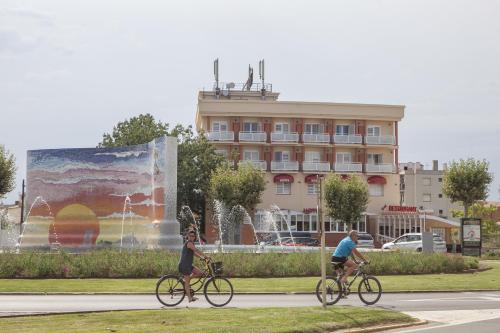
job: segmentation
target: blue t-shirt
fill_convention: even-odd
[[[340,242],[335,250],[333,254],[333,256],[338,257],[348,257],[351,253],[354,248],[356,248],[356,243],[348,236],[343,239]]]

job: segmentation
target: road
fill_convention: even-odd
[[[390,332],[444,332],[448,331],[469,333],[472,328],[475,333],[496,331],[500,324],[500,292],[461,292],[459,293],[387,293],[382,296],[376,307],[401,311],[417,318],[431,321],[428,325],[402,330],[396,330]],[[161,309],[161,305],[156,299],[154,295],[0,295],[0,316],[12,315],[88,311],[146,309]],[[237,294],[228,306],[235,307],[279,307],[312,306],[320,305],[314,295],[293,294],[285,295],[243,295]],[[365,306],[355,294],[351,294],[348,299],[341,299],[338,305]],[[189,307],[211,307],[201,296],[199,301],[189,304]],[[184,301],[177,307],[186,307],[188,301]]]

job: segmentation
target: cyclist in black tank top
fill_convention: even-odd
[[[204,253],[196,248],[194,242],[196,238],[196,234],[194,230],[189,230],[187,236],[187,240],[182,249],[181,256],[178,266],[179,271],[184,277],[184,282],[186,294],[190,303],[197,300],[197,298],[192,296],[190,290],[190,280],[192,276],[194,277],[201,276],[202,274],[201,270],[193,265],[194,256],[205,259],[209,258]]]

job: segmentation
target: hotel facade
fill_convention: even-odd
[[[233,84],[221,85],[225,88],[199,92],[196,119],[197,130],[204,132],[210,142],[214,144],[218,153],[224,156],[236,166],[248,162],[265,172],[266,187],[255,215],[254,225],[257,232],[270,232],[265,211],[280,209],[280,217],[275,220],[278,229],[317,234],[319,229],[317,210],[318,177],[333,172],[343,175],[358,174],[366,180],[369,190],[369,203],[364,216],[355,227],[359,231],[371,233],[378,244],[407,232],[419,232],[422,227],[422,218],[418,212],[399,209],[400,201],[400,177],[398,167],[398,152],[399,148],[398,125],[404,116],[405,106],[399,105],[278,101],[279,93],[272,91],[272,85],[254,85],[247,89],[236,89]],[[335,246],[345,235],[346,225],[342,222],[334,221],[325,216],[326,241],[328,246]],[[244,226],[241,232],[241,243],[253,243],[253,230]],[[216,227],[207,223],[205,233],[209,241],[217,238]]]

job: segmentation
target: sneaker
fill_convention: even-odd
[[[197,301],[199,299],[196,297],[192,297],[189,301],[189,303]]]

